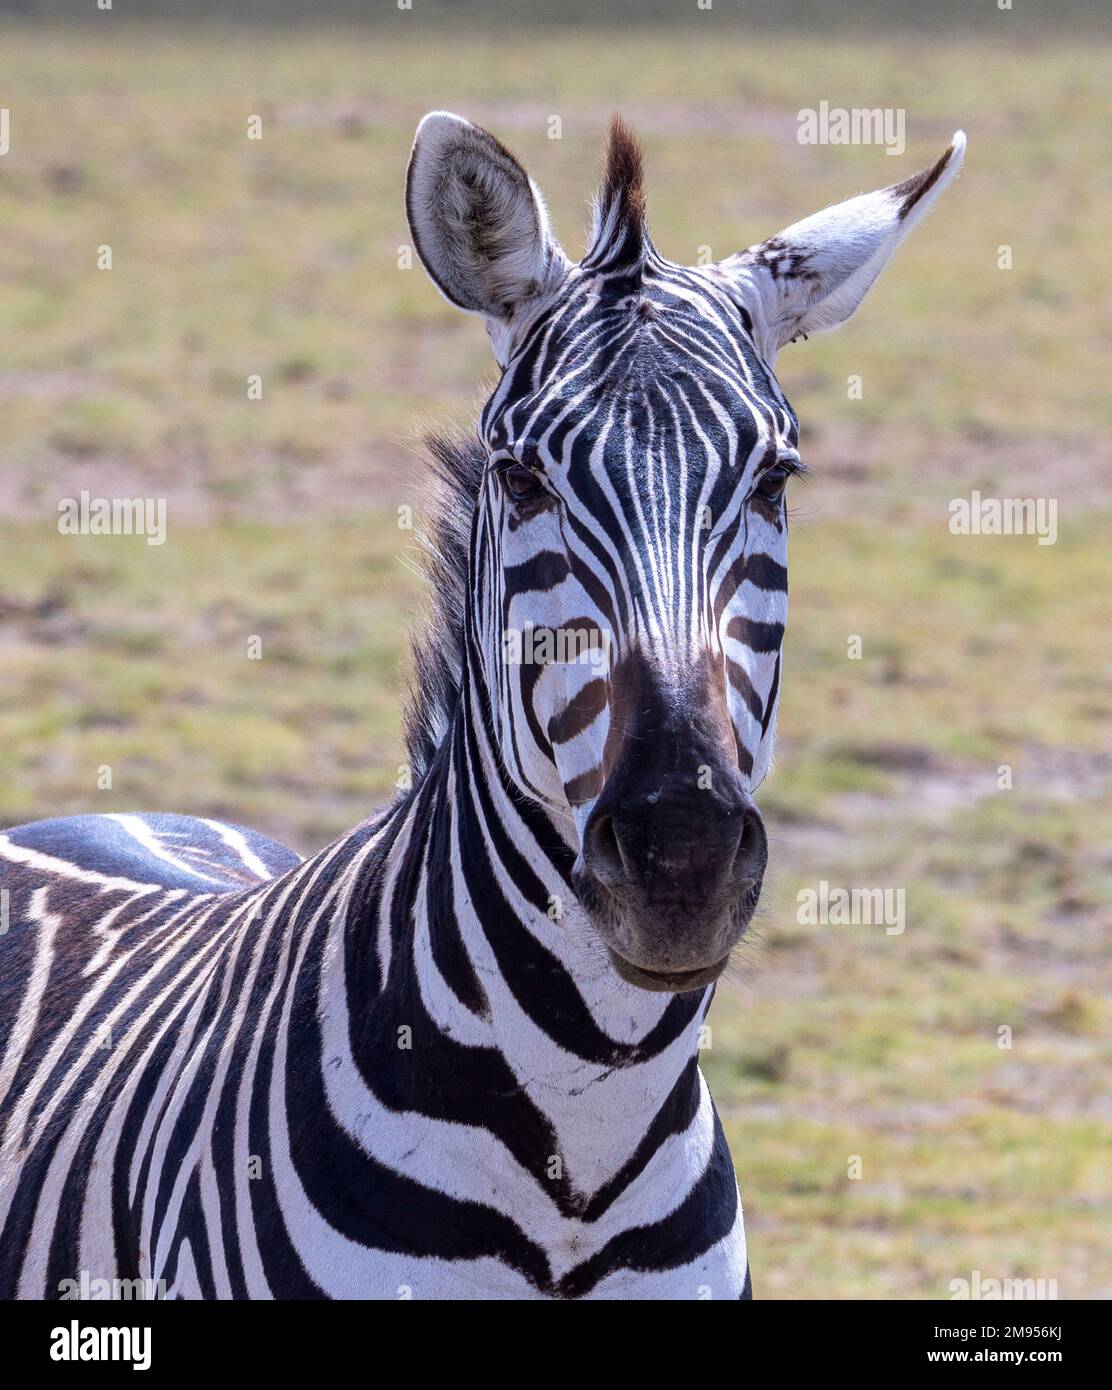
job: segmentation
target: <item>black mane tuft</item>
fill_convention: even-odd
[[[605,171],[595,202],[592,244],[582,265],[609,274],[624,271],[631,274],[638,272],[651,247],[647,229],[643,174],[643,155],[636,137],[620,116],[616,115],[611,119]]]
[[[485,453],[477,440],[436,434],[426,440],[432,471],[427,508],[427,521],[419,528],[420,562],[428,588],[427,605],[423,619],[412,639],[412,674],[404,718],[404,737],[407,759],[415,785],[424,775],[447,732],[459,696],[464,664],[465,618],[467,608],[470,536],[485,463]]]

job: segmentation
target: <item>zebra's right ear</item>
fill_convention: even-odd
[[[419,124],[407,172],[406,199],[408,222],[418,255],[434,283],[454,305],[484,315],[499,361],[505,361],[514,322],[562,280],[570,264],[552,234],[541,195],[517,159],[488,132],[449,112],[432,112]]]

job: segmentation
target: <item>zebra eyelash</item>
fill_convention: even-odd
[[[775,461],[765,471],[770,471],[775,468],[782,468],[790,477],[804,477],[809,475],[811,471],[809,467],[802,459],[798,452],[793,451],[777,457]]]
[[[776,458],[773,462],[756,474],[745,497],[750,499],[764,476],[778,469],[782,469],[790,477],[808,477],[812,469],[794,452],[785,456]],[[708,539],[712,541],[718,539],[732,527],[742,525],[745,508],[744,501],[734,514],[729,525],[719,527],[710,531]]]
[[[499,475],[514,466],[521,465],[530,469],[542,480],[546,478],[545,470],[537,458],[534,450],[524,447],[520,450],[520,457],[507,451],[498,451],[490,458],[484,471],[487,476]]]
[[[511,455],[497,457],[489,461],[485,470],[486,476],[496,476],[506,472],[509,468],[521,464],[526,467],[532,467],[532,465]]]
[[[533,516],[542,506],[552,502],[556,495],[550,485],[546,472],[537,458],[535,449],[528,445],[520,445],[518,449],[518,455],[498,453],[489,461],[484,474],[498,479],[509,505],[519,517]],[[506,476],[513,469],[526,470],[531,476],[536,488],[525,494],[517,494],[509,485]]]

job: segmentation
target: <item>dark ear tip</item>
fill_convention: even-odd
[[[966,140],[964,132],[959,130],[954,136],[950,144],[939,159],[931,166],[890,189],[893,198],[899,203],[898,218],[902,221],[937,183],[949,169],[952,175],[959,169],[964,157]]]

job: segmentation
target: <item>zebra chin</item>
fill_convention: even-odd
[[[759,900],[761,888],[759,881],[725,904],[696,908],[645,900],[638,904],[620,901],[588,873],[578,873],[574,880],[580,903],[607,948],[613,968],[621,979],[646,991],[679,993],[700,990],[714,983],[725,970],[732,950],[745,934]]]

